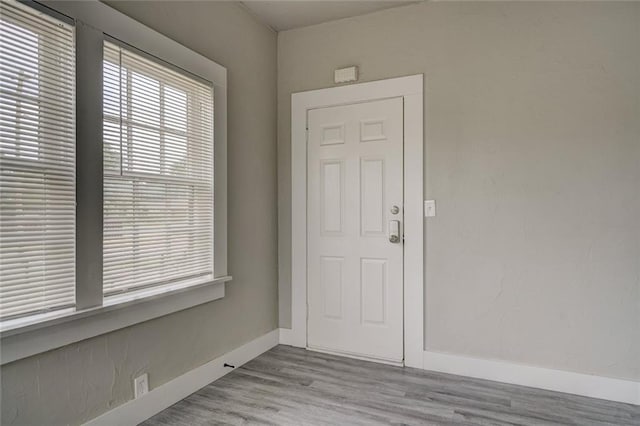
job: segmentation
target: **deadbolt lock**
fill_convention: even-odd
[[[399,243],[400,241],[400,222],[397,220],[391,220],[389,223],[389,233],[388,238],[391,243]]]

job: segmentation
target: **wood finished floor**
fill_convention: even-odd
[[[439,373],[395,367],[323,354],[285,346],[278,346],[144,422],[143,426],[178,425],[258,424],[279,425],[557,425],[640,425],[640,406],[619,403]]]

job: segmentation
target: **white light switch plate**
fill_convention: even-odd
[[[435,200],[425,200],[424,203],[424,213],[425,217],[435,217],[436,215],[436,209]]]
[[[146,373],[140,376],[139,376],[134,379],[134,394],[135,398],[137,398],[147,393],[148,393],[149,389],[148,382],[148,374]]]

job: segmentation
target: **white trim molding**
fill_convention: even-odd
[[[223,277],[201,285],[174,289],[154,294],[158,289],[149,289],[140,293],[125,294],[118,299],[100,306],[77,311],[73,309],[66,311],[55,312],[51,315],[26,319],[24,325],[15,329],[1,331],[0,352],[0,364],[2,365],[63,346],[110,332],[155,318],[223,298],[225,294],[225,283],[231,280],[231,277]]]
[[[443,353],[424,351],[424,369],[434,371],[536,388],[632,404],[640,405],[640,382],[631,381],[539,367],[530,366],[502,361],[497,361]]]
[[[279,343],[284,345],[295,346],[293,337],[291,329],[281,328],[279,330]]]
[[[281,333],[289,345],[300,347],[307,347],[307,149],[306,138],[307,110],[391,98],[402,97],[404,102],[404,228],[405,232],[404,259],[404,365],[422,368],[424,345],[424,267],[423,258],[424,248],[423,187],[424,178],[423,135],[423,74],[409,76],[297,93],[292,94],[291,140],[292,170],[292,254],[291,297],[292,327],[290,331]]]
[[[89,421],[84,425],[97,426],[128,425],[135,425],[140,423],[234,370],[224,366],[225,362],[237,368],[272,348],[278,344],[279,336],[279,330],[276,329],[250,342],[180,376],[152,390],[148,393],[136,399],[131,400]]]
[[[491,360],[437,352],[425,351],[423,355],[423,362],[413,367],[431,371],[476,378],[517,385],[619,402],[640,405],[640,382],[605,377],[573,372],[531,366],[503,361]],[[292,329],[279,328],[280,344],[292,346],[299,346],[293,343]]]

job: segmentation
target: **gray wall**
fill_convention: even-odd
[[[2,415],[0,423],[4,425],[45,425],[78,424],[133,398],[132,378],[148,371],[151,388],[156,387],[237,347],[277,327],[276,142],[276,34],[256,21],[237,5],[217,2],[180,3],[158,2],[116,2],[114,7],[228,68],[228,98],[229,270],[235,279],[227,285],[227,295],[223,299],[3,366],[2,371]]]
[[[360,65],[361,82],[418,73],[425,73],[425,136],[426,198],[437,199],[438,216],[426,221],[426,349],[633,380],[640,380],[640,3],[537,3],[429,2],[281,33],[278,37],[278,155],[280,287],[280,325],[290,325],[290,93],[332,86],[332,71],[340,66]]]

